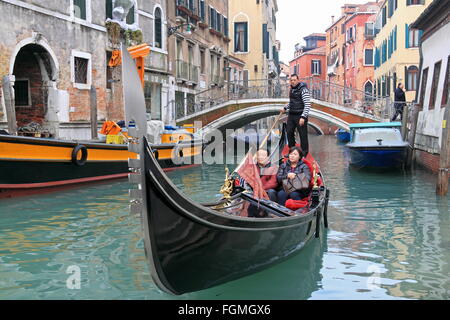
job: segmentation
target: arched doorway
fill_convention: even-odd
[[[15,111],[17,126],[20,132],[22,128],[35,124],[44,127],[46,123],[49,105],[49,90],[55,87],[56,75],[55,64],[51,55],[43,46],[35,43],[28,43],[21,47],[15,56],[12,74],[15,76],[14,88],[15,102]]]

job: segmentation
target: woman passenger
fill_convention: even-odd
[[[298,175],[304,173],[308,181],[312,180],[311,179],[311,173],[309,168],[302,160],[302,154],[301,150],[297,147],[292,147],[289,151],[289,160],[282,164],[279,169],[277,175],[277,180],[280,185],[283,186],[283,180],[288,179],[294,179]],[[301,200],[307,197],[309,193],[309,189],[296,190],[288,194],[283,188],[278,193],[278,203],[284,207],[286,202],[289,199],[297,200]]]

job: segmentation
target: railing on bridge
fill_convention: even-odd
[[[189,105],[183,115],[181,108],[178,108],[177,119],[183,118],[202,111],[206,111],[229,101],[233,101],[251,99],[266,99],[289,98],[289,84],[279,79],[264,79],[262,80],[234,81],[203,91],[195,95],[195,101],[189,100]],[[311,93],[312,98],[358,111],[382,120],[389,118],[393,113],[393,104],[389,97],[382,97],[362,91],[345,87],[315,78],[306,78],[300,80],[306,83]]]

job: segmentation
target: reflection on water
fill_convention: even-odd
[[[52,194],[0,201],[0,299],[287,299],[450,299],[450,229],[449,198],[437,198],[434,193],[435,177],[423,171],[382,173],[359,170],[349,167],[345,149],[332,137],[314,137],[310,138],[313,153],[320,163],[332,192],[329,208],[330,229],[325,233],[327,241],[313,240],[305,249],[290,259],[260,273],[207,290],[175,297],[163,293],[156,288],[150,277],[143,246],[140,217],[128,214],[128,185],[126,181],[102,184]],[[168,173],[174,182],[192,199],[202,202],[218,197],[218,191],[225,177],[225,165],[200,167]],[[69,290],[65,283],[70,275],[66,273],[68,266],[78,266],[81,271],[81,290]]]

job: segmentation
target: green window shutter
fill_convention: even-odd
[[[409,28],[408,24],[405,24],[405,47],[408,48],[409,48]]]
[[[266,55],[266,56],[268,60],[270,56],[269,45],[269,34],[267,30],[267,24],[263,24],[262,28],[263,42],[263,53],[267,54]]]
[[[106,18],[112,19],[112,0],[106,0]]]
[[[405,66],[404,70],[405,74],[404,72],[405,78],[404,78],[405,80],[405,89],[407,90],[409,89],[408,76],[408,68]]]
[[[248,24],[246,21],[244,24],[245,35],[244,42],[245,40],[244,44],[244,48],[245,52],[248,52]]]

